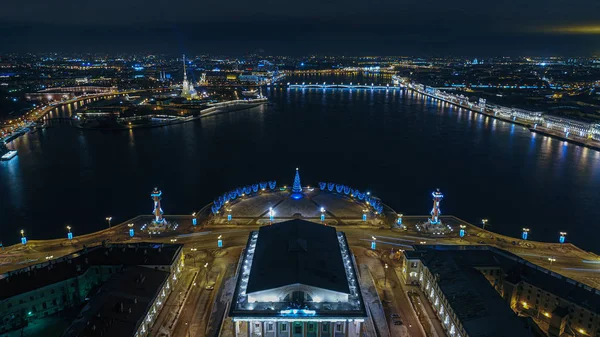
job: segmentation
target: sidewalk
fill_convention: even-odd
[[[149,330],[149,335],[147,336],[154,337],[165,336],[169,335],[172,328],[177,319],[182,306],[185,302],[185,297],[193,283],[193,280],[197,274],[197,270],[190,268],[183,271],[178,282],[169,296],[152,327]]]

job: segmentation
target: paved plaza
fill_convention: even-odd
[[[315,189],[311,191],[306,189],[300,198],[295,198],[289,189],[283,191],[263,192],[249,197],[245,196],[232,201],[225,205],[219,215],[214,216],[211,223],[224,225],[257,224],[271,223],[270,208],[273,212],[273,222],[279,222],[294,219],[302,219],[310,221],[321,222],[321,208],[325,211],[325,223],[329,225],[368,225],[377,226],[382,224],[382,218],[376,217],[373,210],[364,201],[360,201],[354,198],[339,194]],[[366,209],[367,220],[363,222],[363,214]],[[231,214],[231,221],[226,217]]]

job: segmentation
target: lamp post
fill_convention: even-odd
[[[204,265],[205,271],[205,284],[208,285],[208,267],[209,263],[207,261]]]
[[[530,229],[528,228],[523,228],[522,231],[522,238],[523,240],[527,240],[528,236],[528,234],[530,231]]]
[[[227,215],[227,221],[230,222],[232,218],[231,212],[231,208],[227,208],[226,210],[228,214]]]
[[[368,209],[363,209],[362,221],[366,222],[367,221],[367,217]]]
[[[388,265],[389,264],[385,263],[384,278],[385,276],[384,286],[387,286],[387,275]]]
[[[397,222],[396,220],[397,225],[401,225],[400,226],[402,225],[402,220],[403,214],[398,214],[397,217]]]
[[[269,210],[269,215],[270,221],[272,224],[274,216],[274,211],[272,207],[270,207]]]
[[[556,261],[556,258],[552,257],[549,257],[548,260],[550,262],[550,266],[549,270],[551,270],[552,266],[552,263]]]
[[[217,243],[218,247],[218,248],[222,248],[223,246],[223,244],[222,235],[219,235]]]
[[[112,227],[111,226],[111,222],[112,218],[111,216],[107,217],[105,219],[108,223],[108,228]]]
[[[24,246],[27,242],[27,239],[25,235],[24,236],[24,231],[23,229],[20,231],[21,235],[21,242]]]
[[[465,231],[466,225],[462,224],[460,226],[460,230],[459,232],[461,240],[462,242],[462,239],[465,235]]]
[[[561,244],[565,242],[566,237],[567,233],[565,232],[560,232],[559,243],[561,243]]]
[[[132,237],[134,236],[134,225],[133,223],[129,223],[128,225],[129,229],[129,236]]]
[[[195,254],[191,255],[193,256],[194,265],[194,269],[196,266],[196,256]],[[197,250],[197,248],[191,248],[190,251],[195,253]]]
[[[197,224],[196,212],[193,212],[192,215],[192,225],[194,226],[198,225]]]
[[[66,226],[66,227],[68,231],[67,236],[68,240],[72,240],[73,239],[73,235],[71,231],[71,226]]]
[[[371,249],[374,250],[376,249],[376,240],[377,238],[373,236],[372,235]]]
[[[482,219],[482,228],[485,229],[485,227],[488,221],[488,219]]]
[[[321,217],[320,215],[321,222],[324,222],[325,220],[325,210],[322,206],[321,208],[320,210],[321,214]]]

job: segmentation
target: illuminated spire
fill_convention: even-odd
[[[183,54],[183,70],[184,80],[183,78],[184,84],[187,83],[187,76],[186,69],[185,58],[185,54]]]

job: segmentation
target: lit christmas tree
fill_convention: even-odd
[[[292,192],[297,193],[301,193],[302,191],[299,174],[298,168],[296,168],[296,172],[293,185]]]

